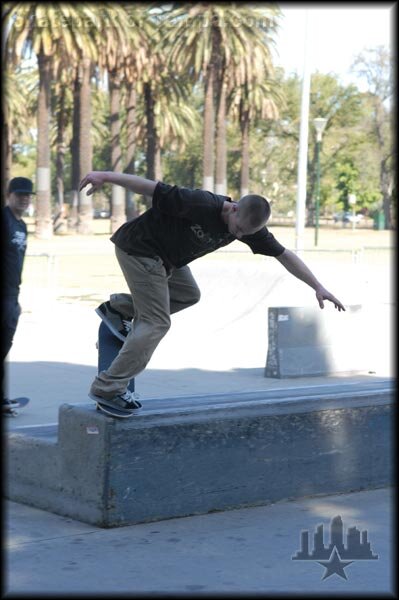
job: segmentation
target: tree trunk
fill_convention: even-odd
[[[151,88],[151,83],[145,83],[144,86],[145,113],[146,113],[147,138],[146,159],[146,177],[152,180],[156,180],[156,155],[159,144],[155,120],[155,101],[152,89]],[[144,196],[147,208],[150,207],[151,199],[149,196]]]
[[[151,88],[151,84],[145,82],[144,87],[145,110],[146,114],[147,139],[146,156],[146,177],[150,179],[155,179],[155,125],[154,100]]]
[[[65,154],[66,150],[65,145],[66,116],[65,103],[65,87],[63,84],[59,91],[59,105],[57,117],[57,139],[56,143],[57,147],[56,154],[56,213],[54,221],[54,233],[64,233],[66,230],[66,223],[64,201],[64,174]]]
[[[217,108],[217,119],[216,142],[216,165],[215,188],[215,193],[223,195],[226,195],[227,191],[227,152],[226,129],[226,103],[227,83],[225,78],[225,74],[223,71],[221,78],[219,89]]]
[[[162,167],[161,154],[161,150],[158,138],[157,141],[156,147],[155,162],[155,180],[158,181],[162,181]]]
[[[81,62],[82,70],[82,79],[80,91],[79,131],[79,164],[80,178],[84,177],[88,172],[92,170],[92,154],[91,131],[91,87],[90,83],[91,69],[91,63],[89,58],[83,58]],[[92,233],[93,218],[92,195],[87,196],[86,191],[81,191],[79,195],[78,233],[88,235]]]
[[[111,115],[111,170],[115,172],[122,172],[122,156],[120,142],[120,77],[117,70],[113,70],[109,72],[110,111]],[[112,185],[111,213],[111,233],[114,233],[126,221],[125,208],[125,190],[122,186]]]
[[[242,111],[240,120],[241,138],[241,167],[240,188],[241,198],[249,193],[249,126],[250,128],[249,110]]]
[[[129,82],[127,86],[127,114],[126,118],[127,128],[127,136],[126,167],[125,172],[129,174],[135,174],[135,164],[136,142],[135,130],[136,126],[136,89],[133,83]],[[129,220],[137,216],[137,210],[134,198],[134,191],[127,189],[126,192],[126,218]]]
[[[213,63],[210,63],[207,68],[205,80],[204,114],[203,137],[203,189],[213,192],[214,190],[214,136],[215,132],[214,121],[214,94],[215,68]]]
[[[38,55],[39,81],[39,89],[37,119],[38,138],[37,145],[37,165],[36,188],[36,219],[35,236],[40,239],[50,239],[53,233],[51,213],[51,187],[50,154],[50,144],[49,133],[51,106],[50,100],[51,88],[51,58],[44,55],[41,50]]]
[[[72,128],[73,128],[71,144],[70,143],[71,153],[71,203],[68,218],[68,230],[75,231],[77,230],[78,218],[78,191],[80,179],[80,169],[79,165],[80,161],[80,144],[79,140],[80,134],[79,120],[80,110],[80,93],[81,81],[79,68],[77,68],[75,75],[73,97],[73,119]]]

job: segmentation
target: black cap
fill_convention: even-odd
[[[31,180],[27,178],[23,177],[16,177],[11,179],[9,183],[8,189],[8,193],[31,194],[36,194],[33,191],[33,184]]]

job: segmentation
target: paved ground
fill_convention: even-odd
[[[106,530],[12,502],[7,502],[7,526],[6,543],[7,561],[5,590],[8,594],[72,595],[84,593],[103,594],[128,593],[132,595],[183,594],[187,596],[198,594],[257,594],[284,593],[290,594],[327,593],[346,596],[357,593],[394,596],[392,534],[392,492],[389,488],[347,494],[305,499],[266,506],[235,510]],[[345,541],[347,529],[356,526],[359,531],[367,530],[371,549],[377,560],[355,560],[338,575],[336,571],[322,579],[329,571],[315,560],[293,561],[292,557],[300,550],[301,530],[309,531],[311,552],[313,536],[319,524],[324,524],[324,546],[329,546],[331,520],[338,515],[342,517]]]
[[[131,593],[179,593],[187,595],[215,593],[328,592],[345,595],[349,593],[389,593],[392,589],[392,526],[391,489],[382,489],[298,501],[139,525],[118,529],[104,530],[12,502],[7,502],[7,594]],[[221,260],[193,264],[193,270],[203,292],[202,302],[189,310],[174,316],[172,328],[155,353],[146,371],[137,378],[137,389],[144,401],[151,398],[209,393],[249,391],[334,384],[344,376],[288,380],[266,379],[263,375],[267,352],[267,307],[315,303],[313,291],[283,272],[277,262],[238,261],[235,268]],[[6,427],[13,430],[33,425],[57,422],[58,408],[64,402],[87,402],[87,390],[96,372],[97,355],[95,345],[99,320],[91,305],[64,300],[55,302],[48,290],[25,287],[21,298],[24,309],[10,356],[10,396],[29,395],[32,403],[16,419],[6,419]],[[350,267],[340,272],[327,271],[323,281],[345,303],[368,303],[371,316],[358,350],[366,353],[365,372],[344,380],[355,385],[360,380],[392,376],[391,348],[392,312],[386,278],[378,274],[372,281]],[[313,561],[291,561],[299,547],[301,530],[308,529],[312,536],[318,524],[324,523],[326,544],[330,520],[341,514],[345,528],[367,529],[373,551],[380,557],[374,561],[355,561],[345,568],[347,579],[334,574],[323,580],[324,567]],[[327,319],[332,307],[327,305],[325,313]]]

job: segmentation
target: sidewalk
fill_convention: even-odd
[[[181,594],[185,595],[286,593],[290,594],[331,593],[335,595],[362,594],[394,595],[392,537],[392,490],[387,488],[340,495],[311,498],[265,506],[168,520],[108,530],[98,528],[13,502],[7,502],[5,594],[46,594],[50,595],[91,593],[143,595]],[[308,530],[312,549],[313,535],[320,524],[324,524],[324,545],[329,545],[331,520],[338,515],[342,517],[345,539],[348,528],[356,526],[358,530],[366,530],[373,554],[378,555],[378,560],[355,560],[343,569],[346,578],[334,572],[322,580],[328,569],[315,560],[293,561],[292,557],[300,550],[301,530]]]

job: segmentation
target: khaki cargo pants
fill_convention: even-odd
[[[168,331],[171,324],[170,315],[186,308],[198,302],[200,298],[200,291],[188,266],[172,270],[168,275],[160,257],[151,258],[132,256],[115,247],[116,256],[125,278],[131,294],[112,294],[110,298],[111,307],[120,312],[125,320],[133,320],[132,327],[118,355],[107,370],[100,373],[95,379],[91,387],[91,393],[108,399],[117,394],[124,393],[130,380],[144,370],[158,344]]]

